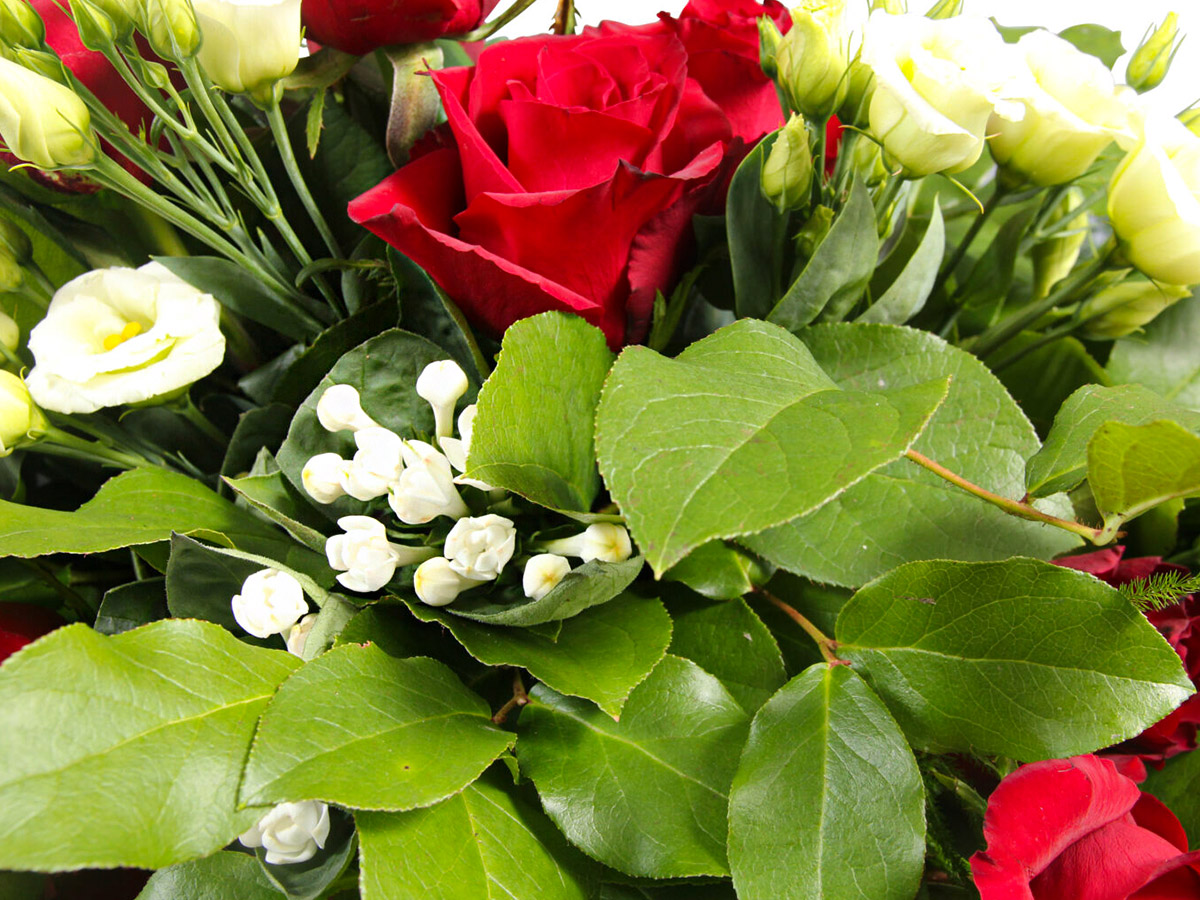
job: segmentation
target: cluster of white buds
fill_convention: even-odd
[[[443,606],[453,602],[462,591],[496,579],[513,556],[516,544],[516,530],[513,521],[493,513],[478,517],[465,517],[458,520],[447,536],[442,557],[429,559],[419,567],[414,575],[414,590],[421,601],[432,606]]]
[[[380,589],[392,579],[397,568],[424,560],[437,553],[430,547],[412,547],[393,543],[388,540],[385,526],[376,519],[366,516],[347,516],[339,519],[338,524],[344,533],[329,538],[326,542],[326,554],[330,567],[341,573],[336,578],[343,587],[356,592],[369,593]]]

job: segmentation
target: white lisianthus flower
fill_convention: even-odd
[[[325,550],[329,565],[338,572],[337,581],[350,591],[369,593],[380,589],[393,578],[396,568],[427,559],[437,552],[431,548],[400,545],[388,541],[384,524],[368,516],[348,516],[338,519],[338,525],[345,533],[327,538]]]
[[[263,638],[289,631],[309,610],[301,586],[294,576],[284,572],[269,568],[258,571],[246,578],[239,593],[232,598],[231,604],[233,615],[239,626],[254,637]]]
[[[347,430],[356,432],[360,430],[379,426],[362,408],[359,392],[350,384],[336,384],[326,389],[318,400],[316,410],[319,422],[324,429],[331,432]]]
[[[297,657],[302,657],[307,640],[317,620],[317,614],[311,613],[301,619],[287,631],[285,639],[288,652]]]
[[[447,536],[443,552],[455,572],[474,581],[487,581],[496,579],[511,558],[515,549],[516,531],[512,520],[495,514],[490,514],[479,517],[467,517],[458,520]]]
[[[301,40],[301,0],[192,0],[203,39],[197,57],[202,68],[218,87],[230,93],[249,93],[260,99],[268,98],[274,84],[291,73],[298,63]]]
[[[350,462],[335,453],[330,452],[317,455],[309,459],[302,470],[301,481],[308,494],[319,503],[330,504],[346,494],[343,483],[347,478]]]
[[[440,516],[456,519],[469,515],[470,511],[459,495],[454,483],[453,473],[448,459],[429,444],[419,441],[404,441],[402,447],[402,455],[406,467],[389,494],[389,504],[400,520],[409,525],[425,524]]]
[[[450,604],[465,590],[478,586],[481,582],[463,576],[452,569],[450,560],[443,557],[435,557],[419,565],[413,577],[414,590],[421,602],[427,605],[438,607]]]
[[[1131,263],[1152,279],[1176,285],[1200,284],[1200,139],[1175,118],[1152,116],[1145,121],[1142,138],[1118,166],[1109,185],[1108,213],[1124,254]]]
[[[1062,184],[1082,176],[1116,135],[1125,133],[1129,122],[1129,109],[1117,89],[1111,71],[1097,59],[1052,33],[1040,29],[1022,36],[1016,45],[1014,54],[1028,66],[1030,78],[1014,82],[1025,106],[1025,115],[1017,122],[994,115],[988,124],[989,144],[995,161],[1040,186]]]
[[[262,847],[266,848],[265,861],[272,865],[299,863],[309,860],[316,854],[318,848],[323,848],[330,832],[330,820],[328,806],[322,802],[309,800],[279,804],[260,819],[258,823],[238,837],[243,846],[253,848]]]
[[[178,392],[214,370],[224,358],[225,339],[219,328],[220,308],[215,298],[193,287],[156,262],[134,269],[117,267],[89,272],[67,283],[56,292],[44,319],[33,328],[27,341],[36,363],[27,380],[31,394],[42,407],[62,413],[91,413],[105,407],[150,402]]]
[[[887,154],[902,164],[908,176],[919,177],[939,172],[958,172],[970,167],[981,155],[990,116],[1021,118],[1024,108],[1005,99],[1014,80],[1022,76],[1010,49],[987,19],[964,16],[933,20],[915,14],[893,15],[878,9],[866,25],[860,60],[874,72],[874,88],[869,107],[869,132],[882,143]]]
[[[571,570],[569,561],[563,556],[551,553],[542,553],[531,557],[527,562],[524,569],[522,583],[525,596],[535,600],[540,600],[556,587]]]
[[[469,387],[468,378],[460,366],[452,360],[442,360],[427,365],[418,377],[415,387],[417,394],[429,403],[435,416],[435,432],[438,437],[447,437],[451,435],[454,418],[454,409],[457,402],[467,391]]]
[[[15,449],[38,437],[48,424],[44,415],[34,403],[25,384],[19,376],[6,370],[0,370],[0,458],[8,456]]]
[[[94,163],[99,152],[97,139],[92,130],[89,110],[81,98],[65,86],[0,56],[0,135],[6,148],[19,159],[44,169],[88,167]]]
[[[605,562],[619,562],[630,558],[632,554],[632,546],[627,530],[622,526],[609,523],[596,523],[589,526],[581,533],[571,537],[550,541],[542,545],[547,552],[566,556],[575,556],[586,562],[593,560]]]
[[[401,451],[403,442],[398,435],[382,427],[373,427],[355,431],[355,440],[358,450],[347,466],[341,482],[342,489],[348,494],[361,501],[368,501],[385,495],[398,480],[404,466]]]
[[[470,447],[474,421],[477,414],[477,404],[469,404],[459,415],[457,422],[459,438],[438,437],[439,446],[454,470],[461,473],[465,472]],[[477,479],[468,478],[460,474],[454,480],[456,484],[471,486],[483,491],[496,490],[493,486]]]

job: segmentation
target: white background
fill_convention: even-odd
[[[1191,35],[1185,41],[1164,84],[1147,96],[1165,111],[1175,114],[1200,99],[1200,0],[1000,0],[966,0],[966,13],[995,17],[1002,25],[1040,25],[1056,31],[1074,24],[1095,22],[1121,31],[1124,46],[1130,51],[1137,45],[1149,25],[1159,23],[1172,8],[1180,14],[1180,31]],[[652,21],[659,9],[678,14],[687,0],[579,0],[580,18],[584,24],[593,24],[603,19],[613,19],[633,24]],[[548,28],[557,5],[556,0],[535,0],[534,4],[502,33],[511,37],[539,32]],[[933,0],[908,0],[911,11],[922,11],[933,4]],[[866,8],[866,0],[849,0],[849,6]],[[1120,60],[1114,70],[1123,77],[1125,60]],[[508,0],[501,0],[500,9],[506,8]]]

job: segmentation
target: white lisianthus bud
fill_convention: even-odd
[[[219,88],[231,93],[249,93],[261,100],[269,100],[275,83],[292,73],[298,63],[301,38],[301,0],[192,0],[203,39],[198,54],[198,61],[205,72]]]
[[[330,821],[328,807],[324,802],[309,800],[279,804],[259,820],[257,824],[238,837],[239,842],[250,848],[265,847],[265,861],[272,865],[299,863],[309,860],[316,854],[318,848],[323,848],[330,832]]]
[[[318,401],[316,410],[319,422],[327,431],[334,432],[348,430],[356,432],[365,428],[380,427],[362,408],[359,393],[351,384],[338,384],[331,386],[324,391]]]
[[[91,4],[104,12],[112,22],[116,33],[116,40],[122,41],[129,37],[134,29],[135,21],[138,15],[138,0],[91,0]]]
[[[178,60],[186,59],[195,55],[201,43],[201,37],[194,9],[190,0],[140,0],[138,28],[148,39],[154,52],[165,59]]]
[[[28,0],[0,0],[0,40],[10,45],[37,48],[43,47],[45,42],[45,28],[42,19]]]
[[[83,100],[67,87],[0,56],[0,135],[6,148],[17,157],[42,169],[73,168],[86,168],[94,163],[99,152],[98,140],[92,130],[89,110]]]
[[[398,435],[382,427],[373,427],[355,431],[355,442],[359,449],[347,467],[342,482],[342,487],[346,493],[362,501],[368,501],[385,495],[398,480],[404,466],[401,454],[402,440]]]
[[[1158,28],[1148,32],[1129,60],[1126,73],[1126,83],[1139,93],[1151,90],[1159,85],[1166,76],[1174,57],[1182,42],[1182,38],[1178,35],[1178,13],[1171,11]]]
[[[1127,154],[1114,173],[1109,186],[1108,213],[1124,254],[1130,262],[1153,280],[1179,285],[1200,284],[1200,139],[1177,120],[1163,116],[1147,119],[1141,141]]]
[[[364,516],[348,516],[338,519],[338,525],[345,533],[327,538],[325,550],[329,565],[338,572],[337,581],[344,587],[355,592],[369,593],[380,589],[393,578],[396,568],[427,559],[436,552],[433,548],[399,545],[388,541],[384,525],[376,519]]]
[[[302,484],[309,495],[318,502],[324,504],[332,503],[346,494],[343,483],[347,476],[350,463],[336,453],[328,452],[311,457],[305,465],[301,474]]]
[[[888,155],[901,163],[909,176],[918,177],[939,172],[962,172],[980,157],[991,115],[1021,118],[1023,106],[1005,101],[1012,82],[1020,73],[1012,63],[1011,51],[986,19],[962,16],[935,21],[915,14],[895,15],[879,10],[872,14],[865,29],[861,60],[875,75],[868,116],[871,134],[881,142]]]
[[[18,326],[14,319],[0,310],[0,343],[10,351],[14,351],[18,348],[20,340],[20,331]]]
[[[87,272],[58,289],[43,320],[31,330],[27,344],[37,363],[28,376],[30,392],[43,408],[65,413],[88,413],[115,405],[152,402],[181,390],[215,369],[223,359],[226,342],[219,325],[220,307],[215,298],[193,287],[153,261],[137,269],[115,267]]]
[[[459,495],[454,483],[453,473],[448,459],[429,444],[419,441],[405,441],[402,445],[402,456],[406,467],[389,494],[389,504],[400,520],[409,525],[426,524],[441,515],[455,520],[468,515],[470,511]]]
[[[1078,317],[1084,322],[1080,333],[1085,337],[1100,340],[1109,340],[1124,337],[1133,333],[1156,318],[1166,308],[1191,294],[1190,287],[1165,284],[1139,279],[1132,279],[1100,291],[1083,303]]]
[[[414,573],[413,586],[418,598],[427,605],[438,607],[452,603],[463,591],[479,585],[479,581],[467,578],[454,571],[449,560],[443,557],[435,557],[421,564]]]
[[[763,166],[761,174],[761,184],[764,195],[782,212],[803,207],[808,204],[813,173],[812,151],[809,145],[808,129],[803,117],[794,114],[780,132]]]
[[[561,555],[578,557],[583,561],[599,560],[603,562],[619,562],[628,559],[632,554],[632,547],[627,530],[622,526],[609,523],[596,523],[591,525],[583,532],[575,536],[546,542],[541,546],[548,552]]]
[[[7,456],[15,449],[38,439],[48,424],[43,412],[35,405],[25,384],[19,376],[6,370],[0,370],[0,458]]]
[[[542,553],[532,557],[527,561],[523,575],[522,584],[525,596],[535,600],[540,600],[556,587],[570,571],[570,563],[565,557],[552,553]]]
[[[805,116],[823,122],[838,106],[846,90],[845,74],[851,62],[849,28],[846,19],[845,0],[804,0],[791,10],[793,25],[783,38],[776,52],[776,60],[779,82],[791,106]]]
[[[298,657],[302,657],[307,639],[317,620],[317,614],[311,613],[304,617],[287,631],[285,638],[288,652]]]
[[[452,360],[443,360],[426,365],[416,382],[416,393],[429,403],[435,416],[435,434],[439,437],[447,437],[451,435],[454,418],[454,409],[457,402],[468,390],[469,384],[466,374],[458,364]]]
[[[274,569],[267,568],[259,571],[246,578],[239,593],[232,598],[231,605],[235,621],[248,633],[257,638],[266,638],[272,635],[287,632],[309,610],[301,586],[293,575]]]
[[[515,549],[516,533],[513,521],[499,515],[490,514],[479,517],[467,517],[458,520],[447,536],[443,552],[453,570],[463,576],[476,581],[495,580],[511,558]]]
[[[1088,235],[1089,217],[1086,209],[1081,209],[1085,196],[1079,187],[1070,187],[1051,213],[1050,226],[1061,233],[1034,245],[1030,251],[1033,267],[1033,295],[1035,300],[1049,296],[1054,286],[1068,276],[1073,269]]]

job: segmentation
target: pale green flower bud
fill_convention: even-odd
[[[0,218],[0,291],[10,292],[18,290],[24,279],[21,264],[29,260],[31,253],[31,244],[27,235],[17,225]]]
[[[874,187],[883,183],[891,174],[886,166],[881,149],[878,144],[865,137],[859,137],[853,144],[853,148],[851,152],[851,161],[855,174],[869,187]]]
[[[869,110],[875,82],[874,72],[857,57],[851,64],[847,72],[845,82],[846,86],[845,95],[838,111],[838,117],[844,124],[866,129],[869,124]]]
[[[1187,110],[1179,116],[1179,120],[1194,134],[1200,137],[1200,107],[1195,107]]]
[[[758,19],[760,55],[760,64],[765,74],[772,80],[776,80],[778,76],[778,53],[784,37],[775,23],[769,16],[763,16]]]
[[[849,44],[849,28],[845,20],[845,0],[805,0],[792,10],[793,26],[783,38],[776,55],[780,84],[792,107],[809,118],[824,122],[840,104],[846,89],[845,76],[850,63]]]
[[[964,7],[964,0],[940,0],[931,8],[926,12],[926,18],[933,19],[945,19],[954,17],[962,14]]]
[[[810,259],[831,230],[834,215],[834,211],[828,206],[818,206],[797,235],[795,241],[798,253],[805,259]]]
[[[780,132],[764,165],[761,176],[763,193],[781,213],[807,205],[813,174],[812,151],[809,145],[808,128],[802,116],[794,114]]]
[[[97,139],[92,131],[89,112],[83,100],[66,87],[6,59],[0,59],[0,134],[8,150],[24,161],[44,169],[88,167],[93,164],[99,151]]]
[[[54,82],[65,86],[67,82],[61,60],[51,52],[22,47],[12,47],[10,55],[0,54],[4,59],[9,59],[24,68]]]
[[[1127,84],[1141,94],[1159,85],[1165,77],[1181,42],[1177,25],[1177,13],[1170,12],[1159,27],[1145,36],[1128,63],[1126,78]]]
[[[142,0],[139,10],[138,28],[148,40],[155,53],[166,59],[179,60],[190,58],[196,54],[201,44],[201,33],[193,7],[190,0]]]
[[[0,345],[2,345],[10,351],[16,351],[19,345],[20,339],[20,331],[18,326],[14,319],[6,313],[0,311]]]
[[[192,0],[203,39],[198,56],[201,67],[218,87],[230,93],[249,93],[261,100],[269,100],[275,84],[294,70],[298,62],[301,39],[301,0],[258,0],[252,3],[234,0]]]
[[[81,41],[89,50],[100,51],[113,47],[117,36],[116,26],[104,10],[88,0],[69,0],[70,7]]]
[[[1129,335],[1152,321],[1165,309],[1191,293],[1188,287],[1179,285],[1159,284],[1150,281],[1130,280],[1103,290],[1085,302],[1081,310],[1081,316],[1086,322],[1080,334],[1090,339],[1115,339]]]
[[[0,0],[0,41],[13,46],[40,48],[45,46],[45,30],[43,21],[27,0]]]
[[[123,41],[130,37],[138,20],[139,10],[139,0],[90,0],[91,5],[103,12],[113,24],[117,41]]]
[[[45,416],[33,401],[25,384],[20,377],[8,371],[0,370],[0,457],[8,456],[13,450],[39,439],[48,426]]]
[[[1055,230],[1063,233],[1035,245],[1031,251],[1034,273],[1034,299],[1040,299],[1049,295],[1054,286],[1069,274],[1076,264],[1082,247],[1086,239],[1089,220],[1086,210],[1072,216],[1072,212],[1081,206],[1084,196],[1081,189],[1074,187],[1067,191],[1048,219],[1052,224],[1057,223]]]

